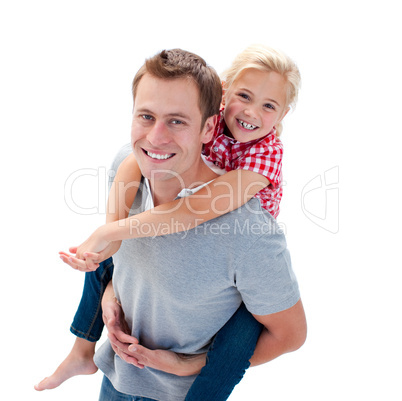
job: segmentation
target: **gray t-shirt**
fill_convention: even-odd
[[[291,267],[291,262],[284,235],[274,219],[260,204],[258,199],[253,198],[243,207],[188,231],[159,237],[125,240],[114,257],[115,267],[113,280],[116,297],[122,304],[127,322],[134,337],[138,338],[141,344],[152,349],[164,349],[182,353],[196,353],[205,352],[213,337],[235,312],[243,300],[250,313],[261,315],[272,314],[292,307],[300,298],[297,282]],[[196,376],[180,377],[149,368],[139,369],[123,361],[114,353],[108,340],[95,355],[95,362],[118,391],[135,396],[141,396],[163,401],[182,401]],[[132,210],[134,214],[143,210],[148,194],[144,185],[139,191]]]

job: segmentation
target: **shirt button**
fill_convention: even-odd
[[[214,146],[216,147],[213,147],[213,151],[216,152],[218,152],[218,147]]]

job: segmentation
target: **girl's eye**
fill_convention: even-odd
[[[263,106],[268,109],[275,110],[275,109],[274,105],[270,104],[270,103],[266,104]]]
[[[248,100],[250,99],[249,95],[248,95],[244,93],[239,93],[238,96],[244,99]]]

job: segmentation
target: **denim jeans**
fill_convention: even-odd
[[[233,389],[242,379],[246,370],[250,365],[249,360],[254,353],[255,347],[263,326],[255,320],[251,314],[242,303],[238,310],[216,335],[207,353],[207,362],[189,390],[184,401],[193,401],[210,400],[219,401],[227,400]]]
[[[115,389],[109,380],[105,375],[102,382],[102,384],[99,399],[99,401],[157,401],[152,399],[138,396],[133,396],[121,393]]]
[[[99,267],[96,271],[85,274],[85,279],[82,297],[73,321],[69,330],[76,336],[92,342],[96,342],[100,339],[104,325],[102,316],[101,303],[102,297],[106,287],[112,278],[113,271],[114,267],[112,257],[100,263]]]
[[[253,354],[257,341],[262,329],[262,325],[256,321],[242,303],[238,310],[216,335],[207,354],[207,363],[195,380],[184,401],[204,401],[210,399],[216,401],[226,401],[235,386],[239,383],[249,365],[249,360]],[[72,333],[79,337],[93,342],[99,340],[104,326],[102,318],[101,301],[103,293],[113,274],[113,263],[111,257],[100,264],[99,268],[94,272],[86,273],[82,298],[70,329]],[[104,398],[104,400],[140,400],[141,398],[135,398],[123,394],[122,396],[132,398]]]

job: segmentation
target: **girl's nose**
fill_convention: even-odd
[[[248,107],[244,110],[244,114],[249,117],[253,118],[257,118],[257,114],[254,108],[249,106],[250,107]]]

